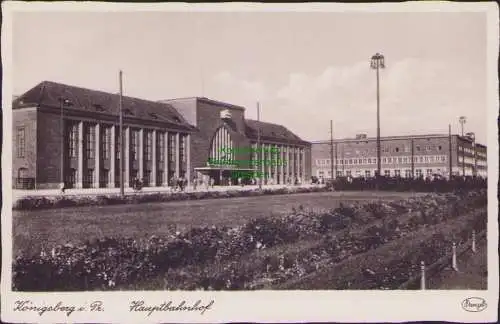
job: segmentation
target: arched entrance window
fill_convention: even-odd
[[[218,160],[234,160],[234,144],[231,135],[227,129],[222,127],[217,130],[212,140],[209,156],[209,161]]]

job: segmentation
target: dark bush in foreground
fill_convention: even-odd
[[[215,227],[194,228],[182,233],[173,232],[165,237],[152,237],[146,240],[127,238],[107,238],[78,245],[57,246],[51,250],[29,255],[29,251],[15,260],[13,267],[13,289],[21,291],[46,291],[112,289],[142,282],[150,282],[169,274],[178,279],[177,283],[167,276],[163,284],[170,289],[193,289],[202,287],[206,289],[253,289],[262,286],[259,281],[266,274],[276,272],[274,280],[278,282],[314,271],[319,266],[324,266],[323,262],[340,262],[351,256],[373,249],[427,225],[424,221],[422,211],[439,223],[453,217],[459,217],[463,212],[450,217],[450,206],[456,204],[461,212],[477,205],[486,193],[477,194],[473,193],[457,201],[453,195],[429,196],[396,202],[389,204],[381,203],[379,207],[369,209],[386,211],[382,221],[375,222],[381,216],[366,212],[367,207],[356,203],[328,213],[316,214],[299,210],[287,216],[255,219],[242,226],[233,228]],[[313,239],[321,239],[319,244],[307,250],[289,253],[281,256],[252,254],[289,243],[302,242]],[[468,229],[482,229],[486,221],[485,217],[472,218],[467,225]],[[352,227],[367,223],[369,219],[376,223],[357,232],[351,232]],[[251,254],[251,260],[242,266],[239,261],[242,257]],[[401,212],[411,210],[411,214],[400,219]],[[357,217],[360,212],[364,213],[363,217]]]

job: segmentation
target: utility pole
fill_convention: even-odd
[[[413,180],[415,178],[414,169],[414,140],[415,139],[411,138],[411,176]]]
[[[338,145],[336,141],[335,143],[335,179],[336,179],[338,171]]]
[[[263,151],[261,147],[260,138],[260,104],[261,103],[257,102],[257,117],[258,125],[257,123],[258,133],[257,142],[258,158],[256,162],[257,167],[259,163],[263,163]],[[259,187],[259,189],[262,189],[262,180],[263,174],[259,175],[257,172]]]
[[[451,181],[452,175],[452,141],[451,128],[451,124],[449,124],[449,159],[448,157],[449,163],[449,178]]]
[[[334,121],[330,120],[330,129],[331,141],[330,146],[331,150],[330,154],[331,160],[331,178],[333,182],[334,176],[334,162],[333,145],[333,122]]]
[[[124,156],[125,156],[124,152],[123,129],[123,86],[122,77],[123,73],[120,69],[119,74],[119,91],[120,89],[119,98],[119,126],[120,132],[119,136],[120,144],[120,196],[124,198],[124,173],[125,165]]]
[[[461,125],[461,136],[460,141],[462,149],[462,169],[463,177],[465,177],[465,151],[464,135],[464,125],[466,122],[466,117],[464,116],[460,116],[459,119],[459,121]]]

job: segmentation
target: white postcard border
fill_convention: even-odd
[[[3,135],[2,173],[3,195],[2,218],[2,260],[1,311],[2,321],[51,323],[56,322],[95,322],[134,323],[141,322],[212,323],[236,321],[241,322],[297,322],[301,321],[316,322],[328,321],[343,322],[394,322],[423,320],[473,322],[496,321],[498,300],[498,218],[497,182],[498,176],[498,127],[497,122],[499,102],[497,64],[499,46],[498,9],[496,3],[458,3],[429,1],[425,2],[354,4],[257,4],[253,3],[197,4],[174,3],[168,4],[122,4],[83,2],[47,3],[2,2],[3,20],[2,31],[3,93]],[[172,291],[164,292],[93,292],[71,293],[20,293],[11,291],[12,233],[11,205],[12,201],[12,161],[10,153],[12,149],[12,114],[11,110],[12,86],[10,81],[12,77],[12,25],[13,13],[17,11],[63,11],[199,11],[296,11],[315,12],[319,11],[420,12],[440,11],[453,12],[465,11],[484,12],[488,18],[488,143],[488,278],[488,291],[307,291],[201,292]],[[130,303],[135,300],[142,301],[149,305],[157,305],[171,300],[174,304],[185,300],[187,304],[199,301],[204,304],[214,301],[210,309],[203,314],[191,312],[156,312],[149,316],[143,313],[129,311]],[[86,307],[87,311],[76,311],[68,317],[63,313],[47,313],[41,316],[31,312],[18,312],[14,311],[15,301],[29,300],[38,305],[55,305],[61,301],[65,304]],[[467,297],[480,297],[487,301],[488,307],[481,313],[466,312],[461,307],[461,302]],[[104,311],[89,311],[90,303],[102,300]]]

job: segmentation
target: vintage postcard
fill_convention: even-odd
[[[2,171],[2,242],[1,321],[23,323],[391,322],[418,321],[497,322],[499,286],[498,255],[498,94],[499,12],[497,3],[420,2],[356,4],[271,4],[249,3],[188,4],[129,4],[84,2],[36,3],[2,2],[3,128]]]

